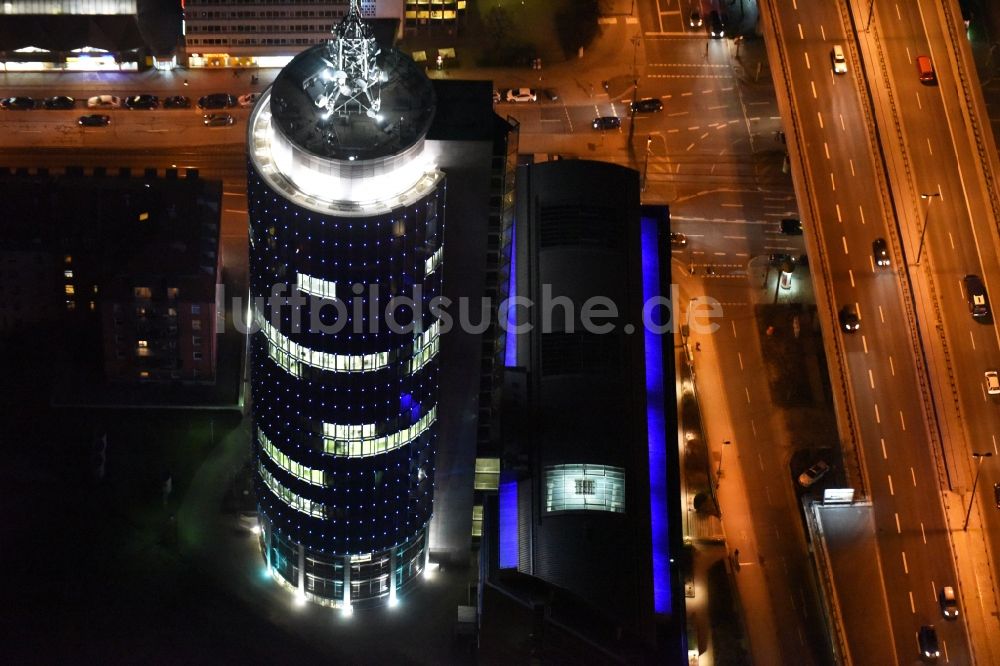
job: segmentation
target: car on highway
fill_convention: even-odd
[[[860,318],[855,310],[853,306],[848,305],[843,307],[839,313],[839,320],[842,328],[845,332],[850,333],[856,332],[860,327]]]
[[[830,470],[829,464],[822,460],[819,460],[803,472],[798,476],[798,482],[802,487],[807,488],[812,486],[827,474]]]
[[[44,99],[42,104],[45,109],[52,110],[64,110],[73,109],[75,105],[75,99],[68,96],[53,96]]]
[[[993,395],[1000,394],[1000,378],[997,370],[988,370],[984,372],[984,376],[987,393]]]
[[[642,113],[658,112],[663,109],[663,104],[661,100],[656,98],[645,98],[631,103],[631,110],[634,112],[644,112]]]
[[[918,55],[916,61],[919,79],[922,83],[931,84],[936,83],[936,74],[930,57],[925,55]]]
[[[237,101],[235,97],[227,93],[215,93],[199,97],[198,104],[199,108],[206,109],[218,109],[231,108],[237,106]]]
[[[596,117],[592,122],[593,129],[600,130],[617,129],[621,127],[621,118],[616,116],[602,116],[600,117]]]
[[[723,18],[717,10],[712,10],[709,15],[709,32],[712,38],[721,38],[725,37],[725,26]]]
[[[126,97],[124,103],[125,108],[132,110],[151,110],[159,107],[159,100],[158,96],[149,94],[143,94]]]
[[[670,242],[672,247],[686,247],[688,240],[685,234],[677,232],[670,232]]]
[[[890,265],[890,259],[887,244],[884,238],[877,238],[872,242],[873,259],[875,264],[880,267],[885,267]]]
[[[552,101],[558,101],[560,98],[560,96],[557,89],[553,88],[545,88],[541,91],[547,100]]]
[[[239,106],[246,108],[254,106],[261,96],[263,94],[259,92],[254,92],[239,96],[238,101]]]
[[[508,102],[520,103],[537,101],[537,94],[535,90],[527,88],[508,89],[505,94],[505,100]]]
[[[34,98],[22,96],[16,96],[0,100],[0,108],[7,110],[30,110],[35,108],[35,103]]]
[[[689,27],[695,28],[699,28],[703,26],[703,19],[700,11],[696,10],[692,10],[689,15]]]
[[[842,45],[834,45],[831,51],[831,58],[833,70],[835,74],[847,74],[847,67],[845,54]]]
[[[228,113],[222,113],[218,114],[204,114],[203,119],[204,125],[211,127],[219,127],[230,126],[235,123],[234,117]]]
[[[993,488],[994,492],[994,497],[995,503],[997,508],[1000,509],[1000,482],[995,483]]]
[[[111,95],[99,95],[88,98],[87,102],[87,108],[118,108],[122,105],[119,97]]]
[[[970,312],[973,318],[982,318],[989,315],[989,305],[985,287],[979,276],[970,274],[965,276],[963,280],[966,296]]]
[[[803,229],[801,220],[792,218],[781,219],[779,228],[781,233],[788,235],[802,235]]]
[[[163,108],[167,109],[182,108],[190,108],[191,104],[190,98],[182,95],[168,96],[163,101]]]
[[[925,625],[920,627],[918,634],[918,643],[921,657],[925,659],[936,660],[940,655],[937,633],[933,625]]]
[[[86,127],[107,127],[110,123],[110,117],[102,114],[91,114],[78,117],[78,125]]]
[[[770,266],[779,266],[786,262],[793,262],[795,261],[793,256],[786,253],[771,253],[768,257]]]
[[[947,619],[956,619],[959,615],[958,603],[953,586],[943,586],[939,594],[939,604],[943,617]]]

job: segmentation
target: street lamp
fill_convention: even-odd
[[[972,456],[978,460],[977,465],[977,470],[974,478],[974,482],[971,493],[969,506],[963,527],[963,531],[967,531],[968,525],[975,496],[975,492],[977,486],[982,463],[984,458],[992,457],[992,452],[987,451],[985,452],[973,452]]]
[[[723,440],[723,447],[720,451],[720,455],[719,464],[717,470],[716,490],[718,488],[721,481],[722,471],[723,456],[725,448],[731,444],[731,440]]]
[[[922,254],[929,217],[929,211],[931,200],[936,197],[938,198],[941,196],[939,192],[935,192],[931,193],[920,193],[920,199],[927,201],[918,249],[915,265],[919,265]]]
[[[645,192],[648,172],[649,157],[651,150],[652,135],[651,134],[647,136],[646,149],[642,177],[641,191]]]

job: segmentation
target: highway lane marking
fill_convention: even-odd
[[[842,236],[842,242],[845,255],[849,254],[848,247],[846,239],[846,236]]]
[[[845,123],[843,114],[840,114],[840,119],[843,131],[846,131],[846,125]]]
[[[793,9],[797,10],[797,0],[792,0],[793,8]]]
[[[702,140],[709,136],[709,134],[710,133],[706,132],[700,136],[699,139]]]
[[[246,214],[249,212],[245,209],[231,209],[227,208],[223,210],[225,212],[241,214]]]
[[[864,351],[867,355],[868,351],[868,348],[866,338],[863,334],[862,339]]]
[[[852,288],[856,286],[853,274],[853,270],[849,268],[849,276]],[[846,246],[845,248],[845,255],[846,253]]]
[[[1000,451],[998,451],[996,435],[991,435],[992,441],[993,441],[994,451],[995,454],[1000,455]]]
[[[836,187],[835,176],[833,172],[831,172],[830,175],[831,184],[833,192],[834,191],[836,191]]]
[[[759,451],[757,455],[758,457],[759,466],[762,472],[765,470],[763,461],[760,453]],[[769,492],[769,486],[766,486],[766,488]]]
[[[921,521],[920,525],[923,543],[926,545],[927,544],[927,540],[925,532],[924,524]]]
[[[744,370],[744,366],[741,353],[739,351],[738,353],[738,360],[741,371],[743,371]]]
[[[734,338],[734,340],[737,336],[737,333],[734,321],[731,321],[731,325]]]
[[[821,37],[824,42],[827,39],[825,33],[825,28],[822,24],[820,27],[821,31]]]
[[[693,92],[689,92],[691,91],[682,93],[681,94],[682,97],[692,96],[693,94]]]
[[[797,632],[800,642],[800,644],[804,647],[806,646],[806,642],[805,642],[801,627],[797,623],[796,628]]]
[[[955,247],[953,236],[951,232],[949,230],[948,235],[949,240],[952,250],[953,248],[954,251]]]
[[[918,108],[918,110],[922,110],[922,104],[919,92],[918,91],[915,95],[917,100]]]
[[[853,159],[849,159],[849,165],[851,170],[852,176],[856,176],[855,168],[854,166]]]
[[[894,4],[895,9],[897,14],[898,21],[902,21],[901,13],[898,4]]]
[[[691,143],[686,149],[686,151],[690,151],[695,145],[695,143]]]
[[[711,106],[707,107],[709,111],[710,110],[713,110],[728,109],[730,105],[714,105],[716,106]],[[721,126],[724,123],[720,123]]]
[[[880,316],[881,323],[885,323],[884,313],[883,309],[881,305],[879,305],[878,308]]]
[[[841,211],[838,202],[835,206],[836,213],[837,215],[838,223],[842,223],[842,218]]]
[[[903,563],[904,573],[908,574],[908,565],[906,556],[905,551],[901,551],[902,559]],[[898,521],[898,517],[897,515],[897,519]]]
[[[899,415],[901,423],[901,427],[904,432],[906,429],[905,421],[903,412],[900,409],[899,414]],[[912,473],[912,469],[911,467],[911,471]]]
[[[913,485],[914,487],[918,486],[916,481],[914,468],[911,466],[910,468]]]
[[[751,400],[749,392],[747,388],[745,387],[746,398],[747,400],[748,405],[752,404],[751,403]]]
[[[246,196],[246,192],[227,192],[223,191],[223,196],[229,196],[244,197]],[[173,165],[173,168],[177,168],[176,165]]]
[[[800,39],[804,40],[804,33],[801,24],[798,24],[798,30],[800,37]]]
[[[947,664],[950,660],[948,653],[947,642],[942,637],[942,646],[944,651],[945,657],[945,661]]]
[[[876,423],[881,424],[879,408],[876,402],[874,405]],[[891,475],[890,477],[890,488],[891,486]]]
[[[810,82],[812,92],[814,99],[818,99],[818,95],[814,81]]]
[[[670,113],[669,112],[668,117],[676,117],[686,115],[690,112],[686,111],[683,111],[681,112],[676,112]],[[672,130],[675,131],[679,131],[677,130]]]
[[[820,128],[824,128],[824,125],[822,113],[823,112],[817,111],[818,120],[820,127]]]
[[[862,225],[866,224],[864,215],[863,208],[860,204],[859,207],[860,220]]]
[[[908,63],[912,64],[913,62],[911,53],[909,47],[906,47],[906,51],[907,59]],[[898,7],[897,10],[898,12]]]
[[[911,612],[914,614],[916,613],[915,608],[914,600],[912,591],[908,591],[911,608]]]
[[[811,69],[811,65],[808,52],[807,52],[803,54],[804,56],[807,69]]]
[[[927,144],[930,155],[934,156],[933,155],[933,150],[932,145],[929,138],[927,138]]]
[[[899,516],[897,511],[897,513],[894,513],[897,530],[897,533],[901,533],[901,528]],[[904,562],[905,560],[905,552],[904,554]]]
[[[874,391],[875,386],[874,381],[872,368],[868,370],[870,386]]]
[[[770,491],[769,486],[765,486],[765,490],[767,498],[768,504],[770,506],[774,506],[773,503]]]
[[[970,329],[969,333],[972,346],[973,350],[977,349],[976,348],[973,332]]]
[[[887,460],[887,455],[884,438],[880,438],[881,447],[883,456],[883,459]]]
[[[830,159],[830,153],[829,149],[828,144],[827,142],[824,142],[824,148],[827,159]]]
[[[891,373],[894,377],[895,375],[893,358],[890,354],[889,359]]]
[[[887,475],[890,493],[892,495],[894,495],[894,489],[892,481],[891,475]]]
[[[870,255],[868,258],[870,264],[871,272],[875,274],[875,267],[873,259]]]

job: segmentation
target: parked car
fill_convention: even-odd
[[[218,114],[204,114],[203,119],[204,125],[212,127],[220,127],[233,125],[235,121],[234,117],[228,113],[222,113]]]
[[[32,97],[19,96],[11,97],[0,100],[0,108],[7,110],[30,110],[35,108],[35,102]]]
[[[824,460],[819,460],[803,472],[798,476],[798,481],[801,486],[807,488],[813,485],[830,471],[830,466]]]
[[[163,102],[163,108],[190,108],[191,102],[188,97],[181,95],[176,95],[165,98]]]
[[[46,98],[43,102],[43,108],[50,110],[64,110],[73,109],[75,105],[75,99],[68,96],[53,96]]]
[[[939,603],[943,617],[947,619],[954,619],[959,616],[959,612],[956,594],[952,586],[944,586],[939,593]]]
[[[559,94],[557,90],[553,88],[545,88],[542,92],[545,97],[550,101],[556,101],[560,99]]]
[[[689,17],[689,26],[693,28],[699,28],[703,26],[703,20],[700,11],[696,10],[690,12]]]
[[[840,310],[839,317],[840,323],[843,330],[848,333],[856,332],[860,327],[860,318],[853,306],[845,306]]]
[[[262,93],[258,92],[248,93],[249,94],[242,95],[238,98],[238,102],[239,106],[245,108],[249,107],[253,107],[260,98]]]
[[[535,102],[537,99],[537,94],[535,90],[528,88],[518,88],[516,89],[511,89],[506,92],[505,98],[507,102],[514,102],[518,103],[527,102]]]
[[[80,116],[78,120],[78,125],[86,127],[107,127],[110,123],[110,117],[102,114],[90,114],[86,115]]]
[[[782,219],[780,223],[780,232],[787,235],[802,235],[803,229],[801,220],[792,218],[785,219]]]
[[[993,488],[994,492],[994,497],[995,503],[997,508],[1000,509],[1000,482],[995,483]]]
[[[600,130],[616,129],[621,127],[621,118],[614,116],[604,116],[600,117],[596,117],[593,121],[592,124],[593,129]]]
[[[884,238],[878,238],[873,241],[872,246],[874,263],[880,267],[886,267],[890,265],[890,259],[887,244]]]
[[[656,98],[646,98],[631,103],[631,108],[633,112],[644,112],[642,113],[658,112],[663,109],[663,104],[661,100]]]
[[[936,660],[940,655],[940,651],[936,631],[933,625],[920,626],[918,633],[918,643],[922,659]]]
[[[207,95],[201,97],[198,102],[199,108],[206,109],[221,109],[234,107],[238,104],[236,98],[230,94],[226,93],[215,93]]]
[[[688,240],[685,234],[677,232],[670,232],[670,241],[672,247],[686,247]]]
[[[125,108],[132,110],[151,110],[159,107],[159,100],[158,96],[147,94],[126,97],[124,103]]]
[[[712,10],[709,15],[709,31],[712,38],[721,38],[725,37],[725,27],[723,18],[717,10]]]
[[[1000,378],[997,370],[987,370],[984,374],[987,393],[993,395],[1000,394]]]
[[[120,108],[121,102],[117,96],[109,95],[100,95],[91,97],[87,101],[87,108]]]

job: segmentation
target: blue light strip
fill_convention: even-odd
[[[516,311],[514,307],[509,307],[506,314],[507,322],[507,330],[505,344],[505,356],[504,363],[506,367],[515,367],[517,363],[517,337],[513,330],[517,323],[515,315]],[[511,233],[508,290],[508,303],[512,303],[517,294],[516,253],[516,220],[512,222]]]
[[[499,565],[500,569],[509,568],[517,568],[519,551],[517,503],[517,480],[501,481],[499,488],[499,505],[498,509],[499,535]]]
[[[646,375],[647,429],[653,576],[654,609],[656,613],[667,613],[671,612],[670,569],[667,491],[664,389],[662,338],[644,325],[644,343]],[[643,301],[647,302],[660,295],[659,257],[657,219],[653,217],[641,217],[642,282]]]

